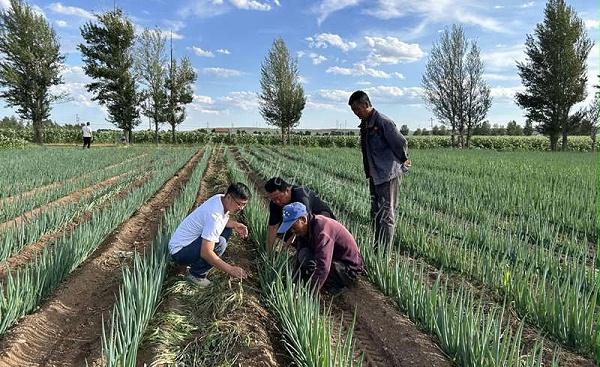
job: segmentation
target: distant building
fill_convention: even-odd
[[[219,134],[230,134],[230,129],[228,128],[216,128],[212,130],[214,131],[212,132]]]

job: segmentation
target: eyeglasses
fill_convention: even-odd
[[[238,210],[242,210],[246,205],[248,203],[239,203],[234,196],[230,195],[230,196],[234,202],[237,206]]]

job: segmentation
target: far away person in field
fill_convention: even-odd
[[[233,230],[237,232],[243,237],[247,236],[248,231],[246,226],[229,218],[230,214],[237,214],[243,209],[251,197],[250,189],[241,182],[230,184],[225,194],[214,195],[198,207],[183,220],[173,234],[168,245],[171,256],[174,262],[181,265],[189,265],[189,269],[186,273],[187,280],[201,287],[206,287],[211,283],[207,278],[208,271],[214,267],[236,278],[244,279],[247,275],[244,269],[229,264],[221,259]]]
[[[91,142],[93,138],[93,132],[91,126],[90,128],[90,123],[89,121],[82,127],[83,147],[85,149],[87,145],[88,150],[90,147]]]
[[[362,154],[364,171],[369,183],[371,202],[370,216],[375,230],[375,241],[374,245],[376,249],[380,247],[387,248],[393,243],[393,237],[395,229],[395,209],[399,187],[403,174],[412,165],[408,159],[408,146],[406,138],[400,133],[393,121],[373,108],[367,94],[362,91],[356,91],[350,97],[348,102],[354,114],[361,120],[360,126],[360,143]]]
[[[267,243],[268,249],[272,249],[277,237],[277,230],[282,220],[282,207],[293,202],[300,202],[305,205],[309,213],[323,215],[335,219],[335,217],[327,204],[313,191],[303,186],[290,185],[286,181],[279,177],[275,177],[268,180],[265,184],[265,189],[270,197],[269,210],[270,215],[268,224]],[[288,235],[283,238],[287,245],[292,245],[294,240],[294,235]]]
[[[283,220],[277,232],[282,233],[289,231],[303,239],[299,244],[295,257],[295,275],[304,281],[309,281],[315,295],[322,287],[333,296],[340,294],[347,287],[353,284],[362,273],[364,266],[358,247],[351,233],[339,222],[331,218],[320,215],[314,215],[308,212],[304,204],[296,201],[283,207]]]

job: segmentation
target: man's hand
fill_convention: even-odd
[[[245,270],[240,267],[234,266],[233,266],[230,271],[229,273],[230,275],[231,276],[238,279],[243,279],[247,278],[247,274]]]
[[[247,227],[243,224],[241,223],[237,223],[234,229],[239,233],[242,238],[246,237],[248,235],[248,231]]]

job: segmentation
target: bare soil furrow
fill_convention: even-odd
[[[421,366],[425,367],[448,366],[453,365],[430,337],[422,332],[405,316],[399,313],[397,307],[386,297],[377,290],[365,279],[361,279],[355,286],[348,289],[339,297],[334,299],[332,305],[332,316],[335,321],[344,316],[344,326],[350,326],[356,309],[356,321],[354,333],[355,346],[364,354],[364,360],[367,366]],[[241,156],[238,151],[234,151],[234,156],[240,168],[244,170],[255,187],[266,200],[268,196],[264,189],[264,180],[259,177]],[[328,303],[328,298],[325,294],[323,302]]]
[[[37,254],[41,253],[46,246],[54,244],[54,241],[64,237],[69,237],[73,229],[79,225],[91,219],[93,215],[93,211],[87,211],[80,214],[76,217],[67,225],[44,234],[39,240],[26,246],[17,253],[4,261],[0,263],[0,281],[1,283],[9,270],[13,272],[27,263],[33,260]],[[129,191],[140,186],[152,177],[155,171],[150,171],[143,177],[131,183],[117,193],[114,197],[116,199],[123,197]],[[101,210],[110,205],[110,199],[108,198],[103,202],[98,204],[94,209]]]
[[[236,325],[237,329],[241,330],[246,340],[242,345],[234,344],[228,352],[228,361],[236,356],[236,365],[243,366],[259,366],[269,367],[290,365],[282,356],[283,348],[279,342],[281,338],[275,328],[273,319],[260,303],[259,296],[251,289],[244,287],[243,302],[223,319],[214,320],[215,323]],[[225,192],[230,182],[227,175],[222,146],[217,146],[213,150],[200,185],[197,196],[191,211],[213,195]],[[238,236],[233,236],[230,240],[224,258],[228,262],[249,270],[250,278],[256,273],[254,267],[254,249],[252,244],[244,240],[240,240]],[[153,363],[160,352],[161,346],[143,344],[138,352],[137,366],[141,367]],[[162,301],[157,314],[181,307],[179,301],[171,297],[165,297]],[[174,267],[169,276],[182,275],[185,271],[185,267]],[[202,339],[202,330],[197,330],[187,343]],[[211,309],[202,309],[206,314],[206,318],[211,318]],[[221,290],[232,294],[232,288]],[[234,289],[238,286],[232,284]],[[247,280],[252,283],[252,278]]]

